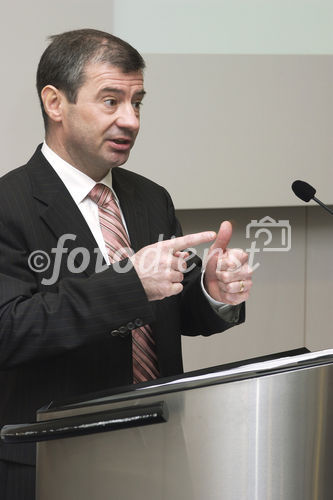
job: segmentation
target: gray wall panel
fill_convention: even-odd
[[[1,92],[2,96],[0,129],[1,145],[1,153],[0,176],[12,169],[25,163],[33,153],[38,143],[42,142],[44,135],[42,116],[39,107],[38,97],[35,88],[35,78],[38,62],[47,44],[47,37],[67,30],[88,27],[109,31],[113,31],[112,18],[113,0],[97,0],[89,2],[77,0],[57,0],[56,4],[48,1],[36,0],[32,2],[7,2],[1,8],[0,54],[2,63],[1,74]]]
[[[146,88],[148,92],[143,109],[143,129],[128,167],[141,172],[170,189],[178,209],[198,208],[284,206],[300,204],[289,189],[292,181],[298,178],[314,182],[327,202],[333,202],[333,196],[330,189],[333,181],[332,161],[333,153],[332,139],[333,131],[333,56],[205,55],[170,55],[152,54],[147,56]]]
[[[333,217],[318,207],[314,207],[308,210],[307,254],[306,283],[307,283],[306,308],[306,342],[312,350],[316,350],[333,347],[333,261],[332,257],[333,251]]]
[[[260,220],[267,215],[276,220],[289,220],[291,227],[291,251],[264,251],[266,238],[262,235],[257,239],[256,247],[261,250],[256,255],[252,265],[261,264],[254,272],[252,293],[247,305],[247,318],[246,323],[221,334],[207,338],[201,337],[192,338],[183,336],[184,361],[186,371],[272,353],[280,352],[305,346],[305,327],[304,323],[305,307],[305,276],[306,254],[305,236],[306,232],[305,208],[295,207],[293,208],[257,208],[247,209],[190,211],[182,210],[177,212],[185,233],[189,233],[209,229],[217,230],[220,222],[225,219],[232,220],[234,227],[233,236],[229,247],[249,248],[251,239],[246,239],[246,226],[253,220]],[[271,245],[278,247],[278,233],[275,234]]]

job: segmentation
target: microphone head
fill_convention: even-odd
[[[295,180],[292,185],[292,189],[296,196],[298,197],[305,202],[309,202],[313,198],[316,193],[316,190],[309,184],[305,182],[300,180]]]

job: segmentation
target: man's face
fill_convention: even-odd
[[[139,130],[140,122],[140,106],[144,95],[142,71],[125,74],[118,68],[107,63],[91,63],[86,66],[84,83],[78,91],[76,103],[70,103],[64,97],[62,109],[61,146],[66,160],[74,166],[96,180],[100,180],[110,168],[124,164],[128,158]]]

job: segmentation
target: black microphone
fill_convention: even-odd
[[[316,189],[309,184],[305,182],[300,180],[295,180],[292,185],[292,189],[296,196],[298,197],[303,201],[308,202],[312,199],[326,210],[332,215],[333,215],[333,211],[326,205],[313,195],[317,194],[316,193]]]

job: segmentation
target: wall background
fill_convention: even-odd
[[[126,39],[145,55],[148,65],[146,76],[147,97],[144,104],[142,130],[128,167],[165,185],[173,196],[185,233],[218,227],[220,220],[229,218],[234,224],[233,246],[248,248],[250,240],[245,237],[247,223],[267,216],[280,220],[289,220],[292,229],[291,250],[287,252],[264,252],[264,237],[257,240],[259,268],[254,273],[255,286],[247,307],[247,321],[245,325],[208,339],[183,339],[185,366],[187,370],[304,346],[314,349],[333,347],[332,322],[332,218],[317,207],[304,207],[290,191],[290,183],[298,177],[317,186],[319,199],[333,204],[332,175],[332,152],[333,5],[330,0],[204,0],[123,0],[105,1],[60,0],[56,3],[38,0],[33,3],[13,2],[2,6],[0,36],[2,111],[0,126],[2,154],[0,173],[4,173],[26,162],[43,138],[42,121],[34,85],[36,67],[49,35],[76,28],[89,27],[110,31]]]

